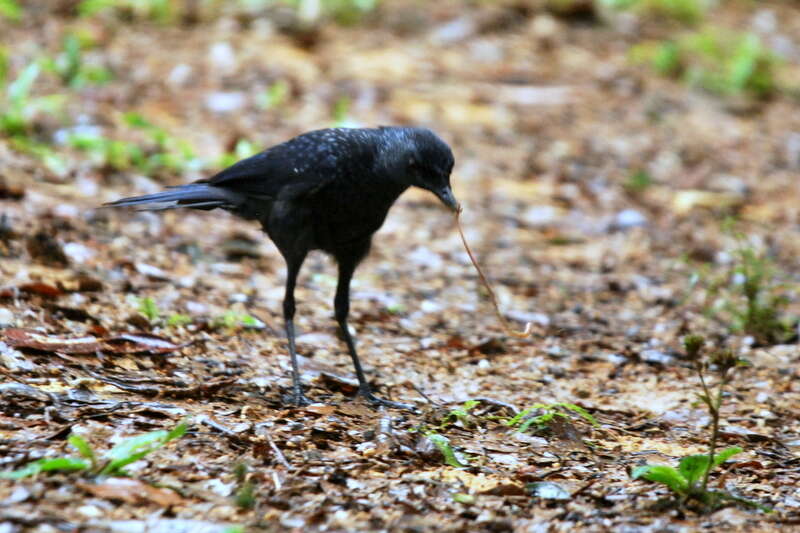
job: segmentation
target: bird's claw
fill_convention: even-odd
[[[388,400],[375,396],[372,392],[359,390],[359,395],[361,396],[372,405],[378,407],[386,407],[413,411],[417,411],[416,407],[412,405]]]
[[[289,398],[289,403],[297,407],[302,407],[310,405],[314,403],[303,394],[302,391],[295,391]]]

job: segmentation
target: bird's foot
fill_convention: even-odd
[[[362,390],[360,389],[358,394],[361,396],[372,405],[376,407],[386,407],[413,411],[417,411],[417,409],[414,405],[387,400],[374,395],[370,390]]]
[[[288,398],[288,403],[295,405],[293,406],[301,407],[310,405],[315,402],[313,402],[305,396],[301,390],[295,390]]]

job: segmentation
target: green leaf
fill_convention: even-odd
[[[473,495],[462,493],[457,493],[452,495],[453,501],[463,504],[468,505],[475,504],[476,500],[475,496]]]
[[[697,454],[688,456],[682,458],[679,463],[678,469],[680,473],[685,479],[689,486],[693,486],[700,480],[705,477],[706,472],[709,468],[709,458],[707,454]]]
[[[454,451],[450,444],[448,439],[445,437],[436,433],[430,432],[425,435],[439,450],[443,455],[445,464],[458,468],[467,466],[467,464],[462,464],[456,456]]]
[[[63,470],[68,471],[83,470],[89,467],[83,460],[67,457],[60,457],[58,458],[44,458],[30,463],[18,470],[5,472],[0,472],[0,479],[11,479],[15,480],[36,475],[42,472]]]
[[[171,431],[159,430],[127,439],[116,446],[106,453],[104,457],[108,462],[105,467],[101,470],[100,475],[119,475],[124,467],[142,458],[167,443],[184,435],[188,427],[188,422],[182,422]]]
[[[675,468],[664,465],[655,465],[650,464],[634,468],[630,476],[635,479],[643,478],[649,481],[661,483],[667,486],[674,492],[680,494],[684,494],[689,490],[689,485],[687,481]]]
[[[579,406],[571,403],[567,403],[562,402],[553,405],[555,406],[559,406],[564,408],[575,413],[595,427],[599,427],[599,424],[595,418],[590,414],[586,410]]]
[[[149,297],[146,297],[139,300],[139,312],[146,317],[148,321],[153,322],[159,318],[160,314],[158,308],[153,299]]]
[[[84,0],[78,5],[77,10],[80,16],[85,17],[89,17],[105,10],[113,7],[118,3],[117,0]]]
[[[40,65],[34,62],[27,65],[20,74],[15,81],[10,84],[7,89],[8,99],[13,105],[22,105],[27,98],[34,83],[40,73]]]
[[[167,325],[173,327],[182,326],[187,325],[192,323],[192,318],[188,315],[177,313],[173,313],[167,320]]]
[[[730,447],[720,451],[714,456],[714,460],[711,468],[715,468],[723,463],[733,456],[743,452],[743,448],[736,446]]]
[[[22,16],[22,9],[18,3],[14,0],[0,0],[0,17],[8,18],[13,21],[19,21]]]
[[[93,466],[95,465],[96,461],[94,451],[88,442],[78,435],[73,433],[69,436],[67,440],[79,453],[83,458],[88,459]]]

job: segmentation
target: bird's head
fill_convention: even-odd
[[[460,206],[453,194],[450,183],[450,176],[454,163],[453,153],[448,145],[430,130],[422,128],[397,128],[398,135],[390,148],[390,154],[392,173],[405,184],[422,188],[434,193],[441,201],[445,205],[453,211],[458,211]]]

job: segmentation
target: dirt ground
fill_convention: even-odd
[[[32,93],[66,97],[60,113],[36,112],[25,134],[52,148],[55,162],[0,135],[0,461],[0,470],[12,470],[42,456],[75,455],[65,438],[77,432],[101,453],[124,438],[189,421],[189,433],[130,466],[128,481],[95,479],[83,473],[44,473],[22,480],[0,480],[0,532],[447,531],[788,531],[800,524],[800,438],[797,329],[800,240],[800,116],[796,91],[782,90],[765,99],[715,95],[631,62],[630,47],[687,30],[682,24],[638,15],[607,19],[583,11],[555,12],[538,2],[386,1],[353,25],[297,22],[286,9],[234,10],[234,3],[179,3],[187,13],[166,23],[123,10],[79,18],[74,0],[24,3],[21,21],[0,20],[11,79],[41,54],[57,55],[68,31],[93,39],[82,60],[114,73],[108,83],[70,86],[50,72],[39,75]],[[467,238],[496,289],[501,309],[516,328],[532,321],[533,335],[523,340],[504,333],[460,241],[452,217],[429,192],[410,190],[395,205],[354,281],[351,320],[370,379],[381,396],[417,405],[419,412],[375,409],[354,398],[354,373],[331,314],[336,266],[322,254],[309,257],[298,286],[298,342],[307,394],[321,403],[299,409],[285,403],[291,380],[281,314],[285,274],[282,258],[257,226],[221,212],[98,210],[102,203],[211,175],[242,139],[263,148],[310,129],[335,125],[415,124],[432,128],[451,144],[457,160],[452,180]],[[706,336],[707,350],[728,349],[751,364],[736,371],[723,401],[720,445],[745,449],[711,476],[711,485],[772,508],[771,514],[740,504],[709,511],[675,503],[666,487],[630,477],[632,468],[647,463],[675,464],[684,455],[706,452],[711,418],[697,396],[702,390],[681,343],[689,332]],[[708,15],[716,24],[756,34],[783,53],[782,74],[791,82],[800,66],[800,9],[793,1],[725,2]],[[77,128],[98,128],[105,137],[159,150],[158,142],[124,122],[124,113],[136,112],[169,136],[164,152],[190,146],[196,156],[184,165],[119,168],[58,140]],[[743,248],[771,263],[765,280],[789,332],[765,337],[735,328],[733,307],[743,305],[737,268]],[[546,427],[520,432],[504,423],[525,407],[576,404],[597,420],[596,426],[566,407]],[[463,466],[452,466],[426,434],[446,436]],[[472,399],[482,399],[465,418],[447,414]]]

